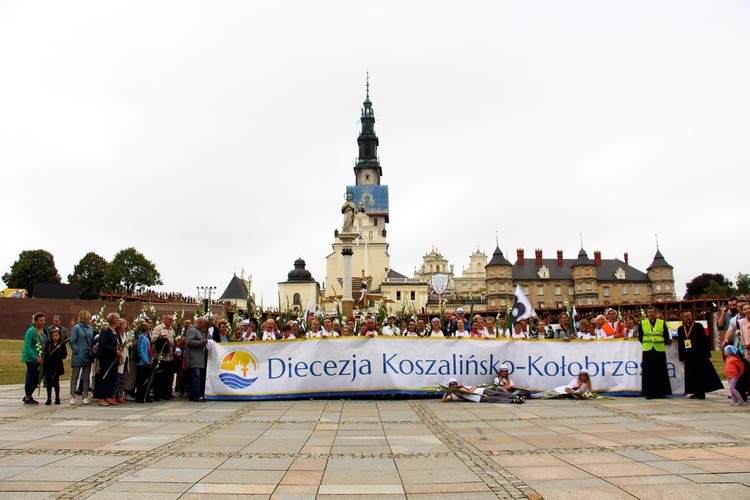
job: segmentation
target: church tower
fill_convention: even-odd
[[[364,282],[368,299],[380,298],[380,285],[387,278],[390,271],[390,259],[386,237],[386,225],[389,221],[389,207],[388,186],[380,183],[382,172],[378,156],[379,140],[375,132],[375,118],[369,94],[369,75],[368,75],[365,98],[361,112],[361,130],[357,140],[358,146],[358,156],[354,168],[355,184],[346,186],[346,194],[351,195],[354,203],[358,210],[354,217],[353,231],[359,235],[353,244],[351,257],[352,289],[356,307]],[[333,252],[326,257],[326,272],[324,301],[328,306],[332,297],[341,295],[343,288],[343,261],[341,253],[343,244],[336,230],[334,242],[332,246]]]
[[[357,140],[359,149],[359,153],[354,170],[357,186],[363,186],[380,185],[380,178],[382,175],[382,169],[379,163],[378,152],[379,141],[375,131],[375,120],[373,108],[369,96],[369,74],[366,86],[366,96],[361,113],[361,131]]]

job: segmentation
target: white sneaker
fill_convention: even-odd
[[[74,405],[76,404],[76,400],[75,398],[71,398],[70,403],[70,405]]]
[[[88,405],[89,403],[89,399],[84,397],[83,399],[83,403],[84,405]]]

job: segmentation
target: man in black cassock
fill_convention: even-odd
[[[685,394],[692,394],[689,398],[698,399],[705,399],[705,393],[721,389],[723,385],[710,359],[711,355],[709,343],[709,338],[703,325],[693,322],[693,315],[691,311],[683,311],[682,316],[683,325],[678,328],[678,343],[679,359],[684,364],[685,378]]]
[[[658,398],[672,394],[667,365],[665,346],[672,343],[669,332],[664,320],[658,319],[655,306],[649,306],[647,310],[647,319],[642,320],[638,326],[638,337],[642,345],[642,394],[648,399]]]

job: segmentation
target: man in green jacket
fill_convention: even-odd
[[[22,352],[21,361],[26,363],[27,369],[25,379],[25,396],[23,400],[25,404],[31,404],[35,405],[39,403],[33,397],[33,393],[39,384],[39,369],[43,361],[44,352],[45,326],[46,319],[44,313],[36,313],[33,317],[33,322],[25,334],[24,343],[24,347]]]

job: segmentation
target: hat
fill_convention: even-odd
[[[60,332],[60,329],[56,327],[53,327],[50,329],[50,333],[56,332]]]
[[[448,382],[449,386],[452,383],[458,383],[457,379],[455,378],[450,378]]]
[[[92,314],[91,319],[92,322],[97,320],[99,319],[98,315],[93,315]]]
[[[582,368],[579,372],[579,374],[589,374],[588,370],[584,368]]]
[[[242,323],[245,327],[246,326],[250,324],[250,320],[248,319],[244,319]]]
[[[612,308],[607,308],[609,309],[605,310],[605,315],[610,313],[611,312],[617,313],[617,311]]]
[[[503,364],[499,367],[498,371],[504,371],[502,370],[508,371],[509,369],[507,365]]]
[[[394,313],[390,313],[388,316],[388,319],[392,318],[397,319],[398,319],[396,315]]]
[[[459,308],[456,309],[456,314],[462,314],[464,313],[464,309],[459,307]]]
[[[738,348],[732,345],[727,345],[724,349],[724,353],[727,355],[735,355],[739,352]]]

